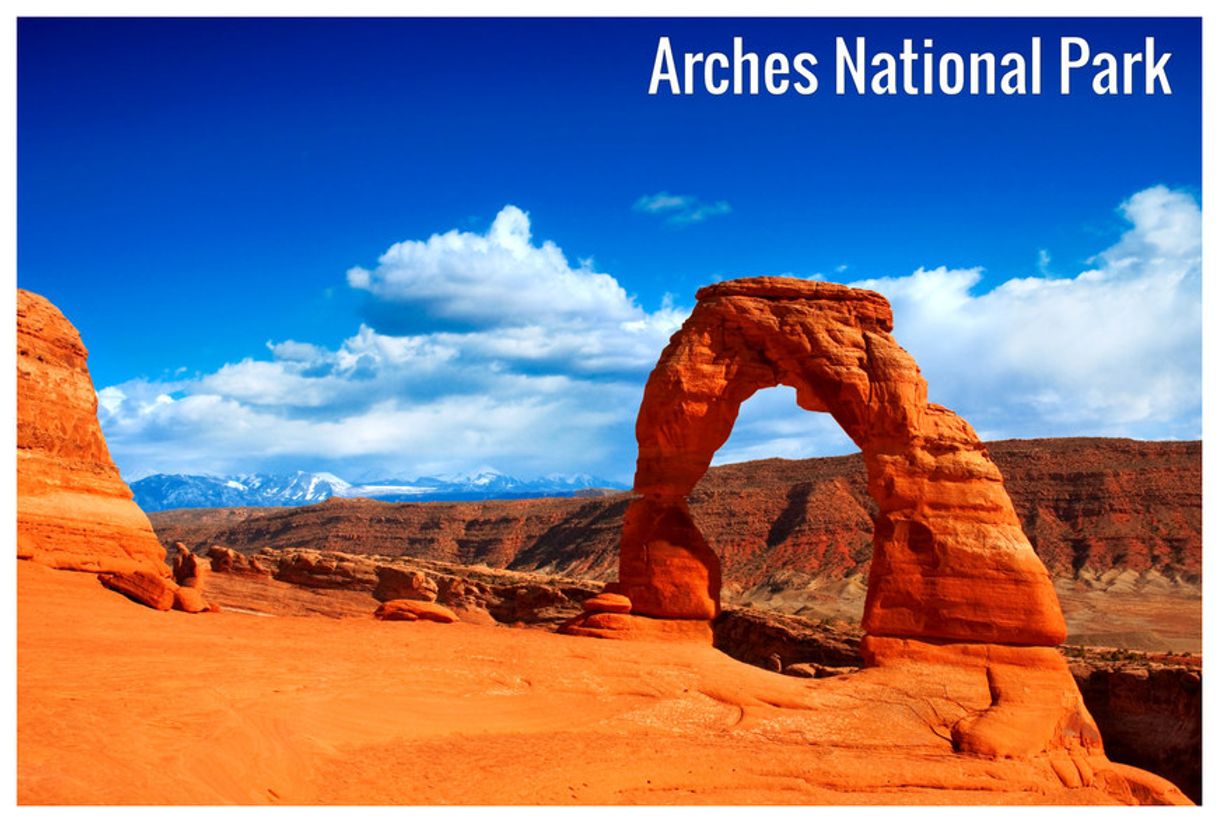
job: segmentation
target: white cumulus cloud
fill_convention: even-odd
[[[572,268],[560,248],[548,240],[537,246],[532,243],[530,219],[524,211],[510,204],[500,211],[486,235],[455,230],[420,241],[408,240],[394,244],[381,256],[375,269],[353,268],[347,272],[348,284],[386,302],[416,306],[435,318],[465,322],[483,326],[507,327],[538,322],[569,321],[599,324],[637,319],[642,312],[614,277],[583,267]]]
[[[116,461],[129,479],[156,472],[233,472],[263,470],[329,470],[354,480],[455,473],[486,465],[521,476],[581,470],[629,481],[635,457],[633,426],[646,375],[689,310],[670,301],[645,309],[614,278],[583,263],[571,264],[557,244],[534,241],[527,213],[508,205],[485,234],[455,231],[393,245],[372,269],[352,268],[348,282],[366,293],[386,327],[370,319],[334,348],[296,340],[271,341],[266,351],[204,374],[168,380],[132,380],[99,390],[99,415]],[[1200,436],[1200,207],[1186,192],[1156,187],[1136,193],[1120,206],[1126,232],[1071,276],[1048,275],[1049,249],[1040,257],[1039,273],[983,289],[983,269],[921,268],[908,275],[860,280],[851,284],[881,291],[893,303],[896,339],[915,356],[929,382],[931,398],[968,418],[983,437],[1113,435],[1147,438],[1190,438]],[[798,410],[790,390],[762,392],[744,405],[736,429],[716,461],[849,452],[853,447],[829,417]],[[391,328],[398,317],[415,321],[411,334]]]
[[[1121,435],[1145,438],[1200,437],[1201,377],[1201,210],[1192,195],[1160,186],[1140,191],[1119,207],[1130,226],[1119,241],[1093,258],[1091,266],[1071,277],[1030,276],[1011,280],[980,294],[981,269],[920,269],[907,276],[858,281],[851,285],[880,291],[892,302],[895,321],[894,336],[918,361],[928,381],[931,398],[963,414],[984,436]]]
[[[630,458],[624,456],[646,373],[688,312],[666,300],[652,312],[644,309],[610,276],[570,262],[553,242],[533,243],[528,215],[507,205],[484,235],[458,231],[392,245],[373,270],[351,269],[350,285],[368,292],[381,318],[426,316],[437,329],[410,334],[383,333],[366,322],[335,349],[295,340],[269,342],[269,357],[249,357],[193,378],[169,381],[134,380],[99,391],[101,422],[121,470],[130,478],[157,472],[226,472],[277,468],[329,469],[354,479],[460,472],[472,465],[490,465],[527,476],[578,469],[628,480]],[[452,319],[466,324],[467,330],[446,329]]]

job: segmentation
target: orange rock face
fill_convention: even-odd
[[[220,573],[230,573],[245,574],[253,576],[269,576],[271,572],[260,564],[256,558],[247,556],[225,546],[217,545],[211,545],[206,555],[210,562],[210,570]]]
[[[204,598],[199,588],[182,586],[174,590],[173,609],[189,613],[200,613],[210,610],[210,606]]]
[[[398,599],[407,599],[428,602],[435,602],[438,596],[438,584],[421,571],[401,569],[388,566],[376,567],[377,583],[372,596],[381,601],[388,601]]]
[[[376,618],[387,621],[415,621],[420,620],[447,623],[454,623],[459,621],[457,615],[445,606],[436,603],[410,599],[397,599],[382,603],[377,609],[375,613]]]
[[[779,385],[794,387],[800,408],[830,413],[860,448],[868,473],[868,489],[879,510],[863,628],[872,635],[1026,645],[1056,645],[1065,638],[1065,624],[1047,572],[1023,533],[998,471],[971,427],[951,411],[927,401],[927,386],[913,358],[892,339],[892,310],[881,295],[840,285],[780,278],[756,278],[719,283],[699,291],[696,308],[663,353],[646,386],[636,428],[639,450],[634,490],[640,495],[627,512],[621,544],[620,591],[632,601],[634,614],[674,619],[709,619],[719,611],[720,564],[690,516],[686,498],[730,434],[742,402],[758,390]]]
[[[583,611],[591,613],[612,613],[629,614],[632,608],[631,600],[622,595],[609,592],[603,592],[586,600],[582,603]]]
[[[175,545],[175,553],[172,563],[172,571],[175,582],[182,587],[200,589],[205,587],[206,580],[211,571],[210,564],[206,564],[185,545],[178,541]]]
[[[175,583],[167,577],[158,575],[147,571],[134,571],[106,572],[98,575],[99,581],[106,587],[124,595],[136,602],[157,610],[169,610],[174,606],[178,589]]]
[[[630,614],[590,612],[562,626],[567,633],[610,638],[652,638],[665,631],[673,638],[695,639],[719,613],[720,563],[690,515],[687,498],[730,433],[742,402],[759,389],[780,385],[794,387],[801,408],[830,413],[860,448],[876,509],[872,564],[863,621],[862,655],[870,671],[895,677],[912,688],[956,693],[948,714],[933,707],[924,719],[956,752],[993,759],[1045,759],[1064,786],[1083,787],[1112,778],[1127,794],[1133,785],[1158,801],[1176,801],[1180,793],[1161,780],[1126,780],[1105,759],[1099,733],[1057,645],[1065,638],[1065,623],[1048,573],[1024,535],[999,471],[969,425],[949,410],[927,402],[927,387],[913,359],[893,339],[890,306],[877,294],[828,283],[762,278],[727,282],[700,290],[694,311],[664,351],[647,384],[636,428],[639,452],[633,500],[624,518],[619,581],[606,587],[608,594],[630,602]]]
[[[86,364],[87,352],[75,328],[48,300],[19,288],[17,296],[17,556],[57,568],[98,572],[140,572],[167,577],[164,551],[143,512],[136,505],[110,457],[96,414],[97,400]]]

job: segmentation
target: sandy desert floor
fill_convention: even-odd
[[[505,804],[1108,803],[1113,799],[1097,787],[1066,790],[1046,759],[996,761],[953,754],[937,718],[954,710],[927,683],[903,681],[882,669],[825,680],[799,680],[750,667],[705,646],[597,640],[500,627],[378,622],[370,617],[270,616],[232,612],[198,615],[148,610],[102,588],[94,576],[18,562],[18,801],[24,804],[64,803]]]
[[[1068,626],[1068,644],[1196,653],[1202,652],[1202,602],[1200,593],[1187,588],[1130,592],[1086,591],[1058,584],[1058,595]]]

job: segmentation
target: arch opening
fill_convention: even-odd
[[[690,493],[691,515],[722,563],[721,603],[725,606],[755,607],[823,619],[843,619],[857,624],[861,620],[874,514],[866,492],[858,449],[828,413],[802,413],[792,387],[781,385],[758,391],[742,404],[729,438],[712,457],[711,467]]]
[[[800,409],[827,412],[861,451],[868,478],[868,491],[878,510],[863,627],[871,635],[1050,646],[1064,640],[1065,626],[1048,574],[1023,534],[998,471],[970,426],[950,410],[927,402],[926,383],[913,359],[891,338],[892,311],[881,295],[834,284],[777,278],[757,278],[720,283],[701,290],[694,311],[663,352],[647,383],[635,428],[639,449],[632,502],[623,526],[617,591],[630,599],[633,614],[667,620],[710,620],[719,613],[722,582],[720,563],[691,516],[687,497],[731,434],[742,403],[757,392],[780,385],[793,387]]]
[[[801,413],[793,386],[781,385],[759,390],[741,404],[737,419],[727,440],[712,456],[711,467],[772,458],[792,460],[840,456],[857,453],[859,448],[827,413]]]

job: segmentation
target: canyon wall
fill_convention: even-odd
[[[250,552],[263,547],[299,547],[406,556],[600,579],[613,579],[617,569],[617,546],[628,493],[597,499],[549,499],[452,503],[385,503],[366,500],[333,500],[305,508],[185,509],[150,514],[158,535],[167,546],[179,540],[191,545],[222,544]],[[1100,576],[1112,571],[1155,571],[1173,580],[1197,584],[1201,573],[1201,444],[1197,442],[1153,442],[1099,438],[992,441],[985,447],[1001,471],[1022,526],[1035,550],[1055,577]],[[690,508],[705,537],[722,561],[725,585],[744,591],[760,586],[799,586],[814,578],[864,582],[870,557],[873,505],[866,492],[866,475],[858,455],[804,460],[764,460],[711,468],[690,495]]]

